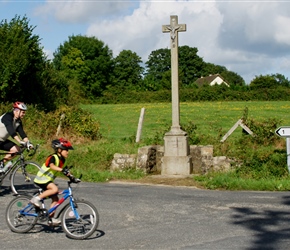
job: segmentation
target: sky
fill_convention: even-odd
[[[138,54],[145,64],[152,51],[164,48],[170,48],[170,33],[162,33],[162,25],[170,25],[170,15],[177,15],[179,24],[186,24],[187,31],[178,33],[179,46],[197,47],[198,55],[206,62],[224,66],[229,70],[239,74],[248,85],[257,76],[277,73],[282,74],[290,80],[290,0],[198,0],[194,1],[174,0],[146,0],[140,1],[132,0],[18,0],[0,0],[0,19],[9,21],[16,15],[28,17],[30,25],[35,26],[34,33],[41,38],[41,43],[48,58],[53,59],[53,52],[71,36],[76,35],[93,36],[102,41],[112,50],[114,57],[118,55],[122,50],[130,50]]]

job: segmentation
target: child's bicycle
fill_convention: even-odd
[[[35,147],[31,149],[26,147],[27,146],[22,146],[20,147],[20,151],[16,153],[13,154],[15,155],[19,155],[11,166],[11,167],[6,170],[5,172],[1,172],[0,175],[0,187],[5,178],[9,175],[10,185],[11,189],[14,194],[20,194],[24,193],[31,192],[31,190],[35,189],[33,181],[40,167],[36,162],[32,161],[26,161],[25,158],[24,152],[27,151],[29,152],[28,156],[31,157],[35,154],[39,146],[40,145],[36,145]],[[0,153],[0,155],[2,154],[3,155],[8,153],[6,152],[4,153]]]
[[[92,235],[97,229],[99,221],[99,215],[97,210],[93,204],[87,201],[74,199],[71,186],[71,183],[79,183],[81,179],[76,179],[75,177],[71,176],[68,182],[68,188],[58,193],[63,196],[56,205],[47,210],[45,206],[44,200],[42,200],[42,207],[38,208],[30,203],[31,197],[25,195],[21,195],[13,199],[9,204],[6,210],[6,221],[11,231],[18,233],[25,233],[32,229],[38,220],[43,221],[47,221],[49,225],[52,225],[49,215],[55,211],[66,199],[69,199],[69,203],[63,207],[57,216],[61,216],[61,225],[64,232],[69,238],[78,239],[85,239]],[[39,189],[37,195],[43,190]]]

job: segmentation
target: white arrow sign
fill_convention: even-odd
[[[288,127],[281,127],[279,128],[275,131],[278,136],[285,137],[290,137],[290,126],[286,126]]]

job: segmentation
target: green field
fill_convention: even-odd
[[[290,117],[288,113],[290,109],[290,101],[284,101],[270,102],[252,101],[250,102],[204,102],[180,103],[180,124],[186,124],[191,120],[197,127],[196,133],[214,135],[219,128],[225,133],[242,117],[246,106],[248,109],[248,118],[252,118],[259,121],[267,121],[267,119],[275,118],[281,121],[281,125],[290,125]],[[157,132],[171,125],[171,103],[156,103],[154,104],[126,104],[104,105],[82,105],[83,108],[93,113],[95,119],[100,122],[101,128],[101,132],[105,138],[124,138],[136,135],[141,108],[145,107],[145,114],[141,139],[151,137]]]
[[[288,113],[290,102],[286,101],[268,102],[252,101],[250,102],[197,102],[180,104],[180,125],[185,125],[192,121],[196,126],[195,132],[199,141],[198,145],[214,145],[214,156],[222,155],[230,157],[243,162],[242,167],[238,167],[227,173],[212,173],[192,178],[193,182],[197,182],[206,188],[215,189],[242,190],[290,190],[290,179],[287,167],[287,161],[285,139],[274,135],[272,130],[282,126],[290,125],[290,117]],[[126,172],[110,172],[110,165],[115,153],[128,154],[136,154],[139,147],[152,144],[152,137],[159,133],[158,143],[163,142],[164,133],[169,131],[171,124],[171,103],[157,103],[155,104],[147,104],[81,105],[81,108],[91,112],[94,119],[100,123],[102,139],[88,142],[84,145],[75,145],[76,150],[71,154],[70,163],[77,167],[73,170],[76,174],[83,173],[83,180],[96,182],[117,179],[142,179],[145,175],[133,169]],[[258,121],[258,128],[264,132],[269,130],[268,124],[273,125],[270,135],[262,132],[262,141],[249,136],[244,136],[240,127],[223,143],[219,142],[221,138],[243,115],[246,108],[248,109],[248,119]],[[142,107],[146,108],[140,144],[131,139],[136,135],[140,113]],[[271,123],[271,119],[276,119],[277,123]]]

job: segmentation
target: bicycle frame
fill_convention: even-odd
[[[19,164],[23,164],[25,161],[24,154],[23,154],[26,149],[25,146],[24,148],[20,148],[22,149],[18,152],[11,154],[12,155],[19,155],[18,159],[16,159],[16,160],[12,166],[5,172],[1,175],[0,176],[0,185],[4,179],[10,174],[9,180],[10,178],[11,180],[11,175],[13,171]],[[31,156],[35,154],[39,146],[39,144],[37,144],[33,150],[32,154],[29,154],[29,156]],[[1,154],[7,154],[7,152],[5,153],[0,153]]]
[[[13,171],[16,167],[17,166],[20,164],[21,164],[25,161],[24,158],[23,154],[21,152],[20,156],[9,169],[5,172],[3,174],[0,178],[0,185],[2,182],[6,177],[7,176],[10,174],[9,180],[10,178],[11,180],[11,175]]]
[[[63,195],[63,197],[52,207],[48,210],[47,211],[47,215],[48,215],[56,211],[56,210],[63,202],[69,198],[69,202],[73,212],[77,220],[80,218],[80,217],[76,209],[75,210],[74,199],[72,194],[72,190],[69,183],[69,185],[68,189],[66,189],[58,193],[59,195]],[[38,213],[31,213],[31,211],[34,207],[34,205],[30,204],[29,204],[18,212],[20,212],[20,214],[27,216],[32,216],[37,217],[38,215]],[[46,209],[44,202],[44,199],[42,199],[42,207],[38,209],[43,211],[47,210]]]
[[[74,239],[81,240],[85,239],[92,235],[97,229],[99,222],[99,215],[95,206],[91,203],[82,199],[74,199],[71,186],[72,183],[80,183],[80,178],[76,178],[70,175],[70,179],[67,183],[69,187],[58,193],[61,196],[57,203],[47,210],[44,200],[47,198],[41,199],[40,207],[35,207],[30,201],[32,196],[28,195],[20,195],[14,198],[8,205],[6,209],[6,222],[11,231],[17,233],[25,233],[32,229],[37,223],[37,221],[43,222],[47,221],[49,226],[61,226],[67,237]],[[60,217],[60,223],[54,223],[54,220],[50,217],[56,212],[54,211],[59,210],[57,217]],[[38,192],[34,194],[37,195],[43,191],[40,188]],[[63,204],[62,208],[58,207]],[[64,203],[67,199],[68,202]]]

